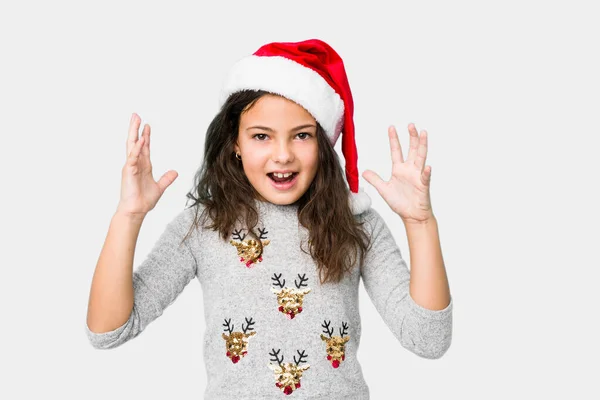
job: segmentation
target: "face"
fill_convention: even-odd
[[[255,102],[251,109],[241,114],[238,136],[234,151],[240,154],[244,172],[258,194],[258,199],[281,205],[294,203],[305,193],[316,175],[318,164],[318,149],[316,133],[316,121],[303,107],[283,97],[274,95],[265,95]],[[274,176],[274,173],[293,174],[288,178]]]

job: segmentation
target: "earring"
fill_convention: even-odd
[[[241,155],[239,153],[235,153],[236,158],[239,160],[241,160]]]

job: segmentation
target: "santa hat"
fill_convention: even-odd
[[[352,95],[342,59],[330,45],[317,38],[298,42],[275,42],[264,45],[251,55],[245,57],[236,62],[227,75],[221,94],[220,107],[231,94],[246,89],[263,90],[286,97],[305,108],[323,128],[332,145],[336,144],[338,137],[342,135],[342,150],[345,161],[345,173],[350,192],[349,202],[353,214],[360,214],[370,207],[371,199],[359,185],[359,174],[357,166],[357,152],[353,116],[354,107]]]

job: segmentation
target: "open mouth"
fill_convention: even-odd
[[[268,176],[274,183],[279,184],[283,184],[292,182],[296,177],[298,174],[298,172],[293,172],[292,174],[287,177],[279,177],[277,176],[273,173],[269,173],[267,174]]]

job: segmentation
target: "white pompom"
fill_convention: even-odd
[[[354,216],[362,213],[369,209],[371,205],[371,199],[365,191],[360,187],[357,194],[351,191],[349,197],[350,207]]]

